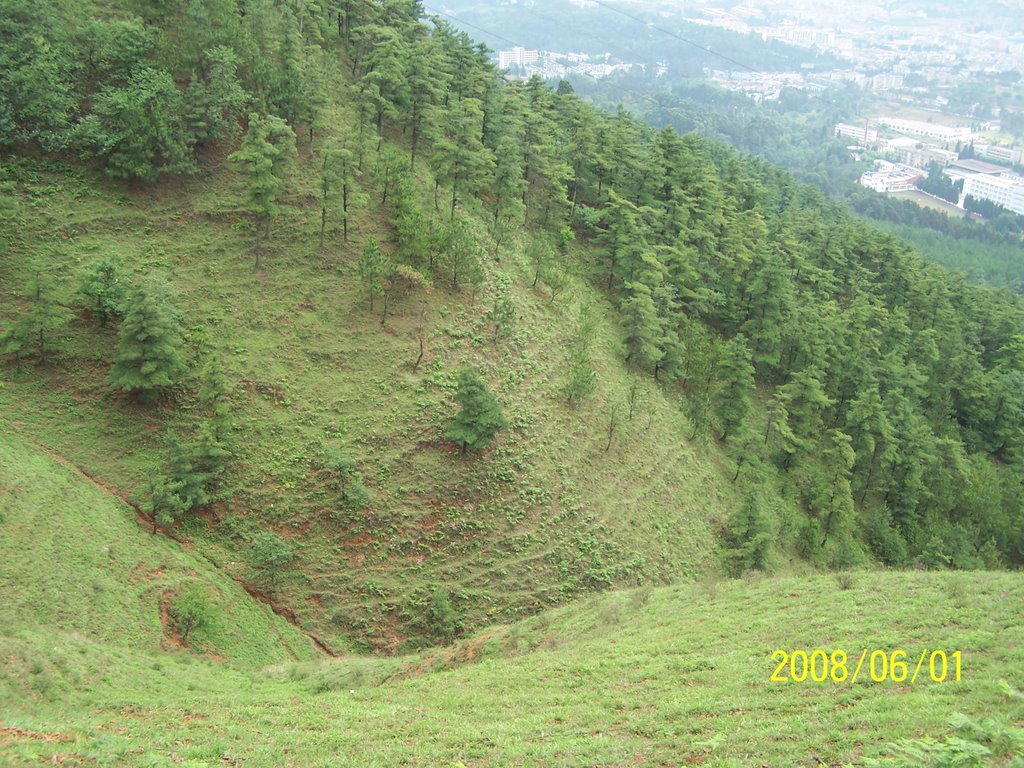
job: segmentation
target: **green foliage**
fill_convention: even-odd
[[[363,282],[365,292],[369,300],[369,310],[374,311],[374,297],[384,295],[384,281],[395,269],[394,265],[389,257],[382,252],[375,238],[369,238],[357,266],[359,275]]]
[[[446,224],[441,231],[438,245],[439,255],[438,259],[440,268],[449,275],[452,288],[458,289],[467,281],[475,292],[482,283],[484,276],[481,261],[483,250],[480,243],[471,231],[467,221],[460,216]]]
[[[108,377],[113,388],[133,395],[143,402],[152,402],[163,392],[175,387],[188,369],[182,353],[183,340],[179,316],[173,304],[169,285],[160,278],[148,277],[140,282],[129,296],[125,308],[125,317],[119,329],[119,347]]]
[[[188,643],[213,629],[218,623],[218,610],[207,590],[201,583],[193,582],[182,588],[172,599],[169,610],[182,641]]]
[[[343,240],[348,242],[350,216],[353,209],[362,205],[366,202],[365,196],[358,186],[354,153],[347,147],[327,149],[323,153],[323,162],[320,179],[321,199],[321,216],[320,245],[323,246],[328,217],[332,213],[340,214],[343,227]]]
[[[99,320],[101,326],[106,324],[111,317],[123,315],[127,292],[128,292],[127,279],[120,261],[112,258],[103,258],[90,264],[83,275],[80,290],[90,301],[89,311]]]
[[[217,46],[205,52],[202,72],[195,74],[184,96],[188,132],[196,146],[201,147],[213,142],[228,142],[234,140],[240,131],[239,120],[250,97],[241,84],[237,76],[238,62],[235,52],[226,46]]]
[[[460,629],[460,620],[459,615],[452,605],[448,591],[440,587],[434,587],[430,592],[430,600],[426,618],[428,625],[435,637],[443,642],[451,642]]]
[[[145,67],[133,70],[124,86],[106,86],[96,95],[92,112],[76,128],[76,138],[86,154],[105,157],[108,174],[120,178],[154,181],[161,172],[184,173],[195,171],[188,134],[184,124],[184,100],[169,73]]]
[[[578,403],[591,394],[596,387],[597,375],[593,367],[591,351],[595,330],[595,321],[593,315],[587,308],[583,306],[574,335],[569,341],[565,364],[566,378],[562,386],[562,392],[570,403]]]
[[[294,555],[285,542],[277,535],[268,531],[263,531],[253,539],[248,554],[249,563],[271,583],[276,582],[282,568],[286,567],[293,559]]]
[[[233,426],[233,411],[230,399],[232,388],[222,368],[218,357],[211,357],[204,365],[200,373],[201,386],[198,395],[198,400],[208,411],[209,417],[207,422],[214,438],[219,441],[224,439]]]
[[[262,115],[250,112],[248,130],[238,151],[228,158],[240,168],[246,179],[246,196],[248,209],[256,218],[256,249],[258,254],[263,240],[269,238],[271,222],[279,210],[278,202],[284,187],[284,177],[296,153],[295,134],[285,121],[274,115]],[[257,255],[256,270],[261,266]]]
[[[727,439],[738,432],[753,407],[752,398],[754,379],[754,368],[751,362],[751,355],[745,335],[739,334],[724,346],[723,353],[716,372],[718,383],[714,396],[716,413],[722,432],[722,438]]]
[[[955,182],[943,173],[943,167],[937,163],[930,163],[927,176],[918,182],[918,186],[922,191],[955,204],[958,202],[964,185],[963,178]]]
[[[357,469],[357,465],[354,459],[345,452],[335,449],[326,450],[323,460],[325,469],[329,472],[328,487],[339,494],[340,508],[344,510],[354,512],[364,509],[370,504],[371,498],[370,493],[363,483],[362,476]]]
[[[890,744],[887,750],[891,755],[879,758],[865,758],[864,765],[870,768],[983,768],[996,765],[1018,765],[1024,757],[1024,733],[1019,729],[991,717],[979,722],[958,713],[948,723],[954,732],[941,740],[930,738],[906,740]]]
[[[478,451],[486,447],[497,434],[508,426],[497,400],[484,381],[471,369],[466,368],[459,372],[457,380],[458,386],[455,398],[461,409],[445,432],[445,437],[460,446],[464,454],[469,450]]]
[[[68,142],[77,106],[72,86],[72,78],[76,66],[67,28],[60,15],[27,0],[3,0],[0,4],[0,127],[0,146],[11,146],[15,141],[36,142],[44,149],[50,151],[62,149]]]
[[[764,508],[764,501],[758,493],[750,491],[744,497],[739,507],[733,512],[728,521],[722,549],[722,555],[727,568],[732,575],[737,576],[748,570],[766,570],[773,535],[770,518]]]
[[[13,355],[19,364],[25,356],[35,354],[40,365],[46,365],[56,342],[55,336],[71,322],[74,314],[55,299],[53,282],[46,276],[40,273],[36,277],[29,291],[29,306],[0,338],[0,354]]]
[[[509,336],[514,331],[517,319],[516,308],[507,294],[503,292],[497,292],[494,302],[486,317],[487,321],[494,326],[493,339],[495,343],[501,338]]]

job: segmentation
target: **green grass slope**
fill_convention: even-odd
[[[841,586],[831,577],[744,580],[608,593],[510,625],[496,627],[451,648],[402,659],[365,658],[287,665],[245,680],[239,671],[199,659],[188,665],[145,665],[129,659],[115,667],[91,691],[75,690],[61,703],[46,703],[16,691],[1,710],[0,751],[14,767],[35,764],[265,767],[388,766],[838,766],[899,751],[890,745],[908,739],[941,740],[953,733],[948,723],[960,713],[996,739],[980,738],[994,756],[956,765],[1006,765],[1024,749],[1021,733],[1012,729],[1024,719],[1024,658],[1024,580],[1013,574],[866,573]],[[870,681],[865,667],[856,683],[771,683],[773,650],[847,649],[854,662],[862,649],[904,650],[915,659],[924,648],[963,651],[961,682],[933,683],[924,671],[915,684]],[[88,653],[38,651],[54,675],[69,675]]]
[[[0,634],[20,650],[5,658],[0,694],[26,670],[43,699],[59,700],[74,683],[51,680],[39,665],[42,650],[71,640],[124,653],[154,654],[183,647],[170,613],[175,597],[184,586],[200,585],[210,597],[215,623],[192,639],[192,646],[220,662],[250,667],[313,657],[310,641],[248,594],[214,565],[165,537],[153,536],[141,528],[132,509],[62,461],[5,430],[0,430],[0,581],[4,590],[0,605]]]
[[[14,317],[24,287],[39,269],[56,276],[61,302],[81,310],[77,286],[83,266],[103,255],[121,258],[129,272],[163,271],[173,283],[188,331],[189,354],[197,369],[207,355],[218,354],[235,386],[233,455],[223,493],[204,530],[192,530],[194,543],[219,561],[242,561],[248,535],[258,527],[275,530],[292,545],[297,560],[278,586],[277,598],[294,612],[301,624],[336,649],[372,647],[389,653],[423,642],[422,605],[431,586],[444,584],[468,627],[509,620],[597,588],[685,578],[702,571],[714,546],[714,528],[733,508],[733,490],[709,451],[693,444],[677,403],[644,378],[632,420],[625,417],[632,377],[621,361],[621,337],[610,303],[581,277],[555,302],[537,288],[518,244],[504,250],[499,263],[487,257],[488,282],[479,296],[438,284],[429,294],[400,301],[384,326],[369,312],[355,266],[366,240],[373,235],[386,245],[391,237],[375,184],[363,178],[371,203],[356,215],[349,245],[332,224],[325,249],[318,249],[317,157],[304,147],[288,180],[288,192],[262,272],[253,273],[252,236],[241,214],[242,181],[224,162],[212,157],[202,176],[153,186],[120,186],[80,169],[23,161],[12,168],[25,218],[0,266],[0,320]],[[2,370],[0,412],[11,413],[18,429],[136,502],[143,500],[146,480],[162,466],[173,434],[189,434],[199,420],[194,377],[172,403],[144,408],[112,395],[105,380],[116,345],[116,329],[100,327],[83,312],[61,337],[61,350],[51,366]],[[481,456],[461,458],[441,438],[453,411],[454,374],[466,364],[478,366],[497,393],[512,426]],[[599,322],[594,351],[599,387],[582,407],[571,408],[559,391],[565,372],[565,350],[582,306],[591,307]],[[355,458],[374,499],[368,510],[339,514],[337,499],[324,486],[320,452],[324,445],[340,446]],[[516,332],[495,344],[486,316],[499,282],[506,284],[519,318]],[[420,309],[426,310],[427,356],[413,374]],[[606,436],[613,410],[619,419],[610,448]],[[327,123],[343,132],[348,122],[337,114]]]

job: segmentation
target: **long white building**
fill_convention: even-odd
[[[1006,174],[1001,176],[996,176],[985,174],[973,174],[964,178],[964,194],[977,199],[987,200],[997,204],[1017,214],[1024,215],[1024,177]]]
[[[875,121],[878,125],[886,127],[898,132],[910,135],[936,139],[944,142],[969,141],[973,134],[971,126],[945,126],[926,122],[883,117],[879,117]]]

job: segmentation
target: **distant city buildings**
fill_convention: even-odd
[[[952,163],[944,170],[944,174],[954,181],[974,176],[981,176],[998,177],[1009,172],[1006,167],[989,162],[973,159],[959,159]]]
[[[613,62],[609,53],[594,56],[583,53],[568,53],[531,50],[519,46],[511,49],[499,51],[497,55],[499,69],[510,70],[510,76],[530,77],[535,74],[545,78],[561,78],[571,74],[578,74],[598,78],[605,77],[615,72],[631,69],[634,65],[629,63]],[[660,65],[657,74],[663,74],[668,69]]]
[[[935,145],[922,143],[919,139],[908,137],[897,137],[897,138],[881,140],[878,146],[879,150],[892,157],[899,162],[919,168],[926,168],[934,163],[945,167],[958,159],[958,153],[951,150],[946,150]]]

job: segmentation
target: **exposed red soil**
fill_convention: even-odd
[[[161,650],[167,650],[172,649],[181,650],[185,649],[186,645],[181,638],[178,632],[173,619],[170,614],[170,607],[171,601],[176,593],[170,589],[162,591],[159,602],[159,615],[163,631],[163,638],[161,642]]]
[[[303,634],[321,651],[329,656],[334,657],[338,655],[321,640],[301,627],[293,610],[287,606],[280,605],[268,592],[261,590],[250,584],[240,583],[246,592],[269,607],[274,613],[283,618],[295,627]]]

